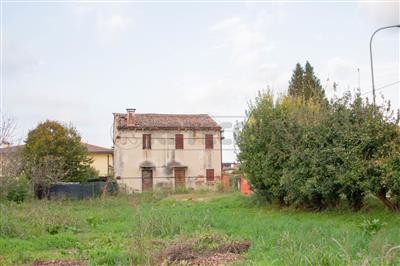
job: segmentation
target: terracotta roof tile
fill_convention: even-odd
[[[144,113],[134,113],[134,121],[132,125],[127,125],[127,114],[115,113],[114,118],[118,128],[146,129],[202,129],[217,130],[221,130],[221,128],[209,115],[205,114],[166,114]]]

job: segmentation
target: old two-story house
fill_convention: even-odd
[[[193,188],[212,186],[220,179],[222,163],[221,143],[222,131],[220,126],[207,114],[164,114],[136,113],[134,109],[127,109],[127,113],[114,113],[113,141],[114,145],[114,174],[120,185],[124,185],[129,192],[137,192],[153,190],[159,188],[176,188],[180,187]]]

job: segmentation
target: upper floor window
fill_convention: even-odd
[[[207,182],[214,181],[214,169],[206,169],[206,176]]]
[[[176,134],[175,137],[175,149],[184,149],[184,141],[183,134]]]
[[[205,148],[208,149],[213,149],[213,135],[211,134],[206,134],[205,137]]]
[[[143,149],[151,149],[151,134],[143,134]]]

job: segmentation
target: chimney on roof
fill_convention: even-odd
[[[128,128],[129,126],[133,126],[134,124],[135,113],[136,109],[134,108],[128,108],[126,109],[127,113],[127,124]]]

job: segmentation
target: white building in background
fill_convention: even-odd
[[[127,109],[127,113],[114,113],[113,139],[114,143],[114,174],[120,184],[125,185],[129,192],[138,192],[162,188],[174,188],[178,187],[197,188],[214,185],[221,177],[222,156],[221,147],[221,127],[207,114],[190,115],[186,114],[166,114],[136,113],[134,109]]]

